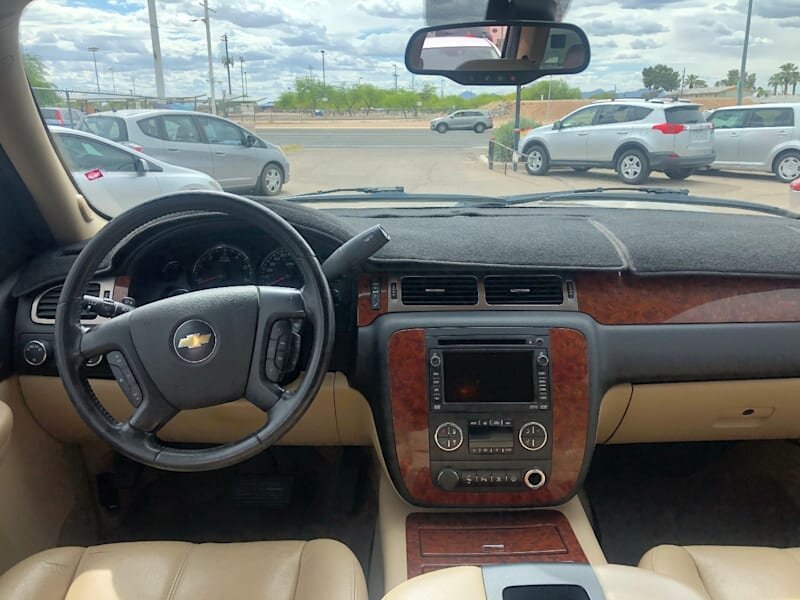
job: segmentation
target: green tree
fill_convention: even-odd
[[[58,104],[62,102],[61,96],[55,91],[56,87],[49,79],[49,72],[39,57],[28,53],[23,53],[23,65],[25,73],[32,88],[34,88],[34,94],[39,104],[43,106]]]
[[[683,86],[688,89],[701,88],[707,87],[706,81],[694,74],[689,74],[684,77]]]
[[[605,92],[599,92],[591,95],[589,99],[597,100],[610,99],[614,99],[616,95],[614,91],[607,91]]]
[[[521,96],[523,100],[528,100],[555,99],[581,99],[581,92],[580,88],[571,86],[564,80],[559,79],[554,81],[542,80],[523,88]],[[515,94],[511,94],[506,97],[511,99],[515,98]]]
[[[725,78],[716,82],[716,85],[721,87],[738,86],[740,73],[739,69],[730,69]],[[755,89],[756,85],[756,74],[745,72],[745,89]]]
[[[658,64],[653,66],[644,68],[642,72],[642,78],[644,86],[654,95],[660,91],[674,90],[679,87],[680,79],[680,74],[675,70],[664,64]]]

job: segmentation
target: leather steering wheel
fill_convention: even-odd
[[[288,222],[259,203],[221,192],[187,192],[165,196],[130,209],[109,222],[85,247],[71,268],[58,301],[55,325],[56,362],[63,384],[80,417],[104,440],[133,460],[157,468],[178,471],[194,471],[218,469],[244,460],[271,446],[297,422],[313,401],[328,369],[334,338],[334,313],[330,290],[319,261],[310,247]],[[130,235],[155,220],[178,214],[222,214],[252,225],[292,253],[305,282],[302,289],[250,285],[203,290],[155,301],[86,329],[80,323],[84,291],[101,261]],[[208,448],[186,449],[164,445],[156,434],[180,411],[224,404],[244,397],[268,413],[268,420],[259,430],[236,442]],[[104,354],[134,409],[128,421],[118,422],[100,403],[82,370],[86,360]],[[284,389],[275,374],[289,361],[296,360],[300,342],[299,325],[308,322],[313,330],[310,354],[301,383],[293,390]],[[294,356],[287,356],[286,348],[294,348]]]

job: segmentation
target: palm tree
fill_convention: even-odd
[[[684,85],[690,89],[707,87],[707,83],[702,79],[698,76],[694,74],[690,74],[685,77],[684,81]]]
[[[778,73],[771,75],[768,81],[768,86],[773,87],[773,95],[777,95],[777,91],[778,87],[782,84],[781,77],[782,76]]]
[[[795,77],[800,76],[800,69],[793,63],[785,63],[779,67],[779,73],[781,76],[782,83],[784,87],[784,95],[788,95],[788,86],[791,84]]]
[[[790,75],[789,79],[789,83],[792,87],[792,95],[796,95],[796,89],[800,81],[800,72],[795,72]]]

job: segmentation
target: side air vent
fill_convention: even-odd
[[[54,320],[60,294],[63,286],[57,286],[47,290],[44,294],[41,295],[36,306],[36,318],[44,320]],[[100,296],[101,288],[100,283],[92,282],[87,286],[86,295]],[[82,313],[81,320],[91,320],[96,318],[96,315],[89,313]]]
[[[563,303],[563,282],[560,276],[554,275],[500,275],[496,276],[487,276],[484,281],[487,304],[494,305],[559,305]]]
[[[402,302],[406,305],[476,305],[478,301],[478,287],[476,277],[472,276],[410,276],[402,277],[401,284]]]

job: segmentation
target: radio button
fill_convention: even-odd
[[[477,476],[475,472],[463,472],[461,475],[461,484],[465,487],[474,487],[477,483]]]
[[[477,472],[477,481],[478,485],[483,486],[488,486],[490,483],[490,477],[488,472]]]
[[[430,358],[430,365],[435,368],[437,368],[442,365],[442,360],[441,356],[437,354],[433,354]]]
[[[546,428],[538,422],[533,421],[523,425],[519,432],[519,440],[522,447],[529,451],[537,451],[541,449],[546,445],[548,436]]]
[[[519,485],[521,482],[520,474],[516,471],[507,471],[506,476],[508,485],[513,486]]]
[[[452,452],[458,450],[464,442],[463,430],[459,426],[451,422],[446,422],[439,425],[435,431],[434,436],[434,441],[438,448],[445,452]]]

